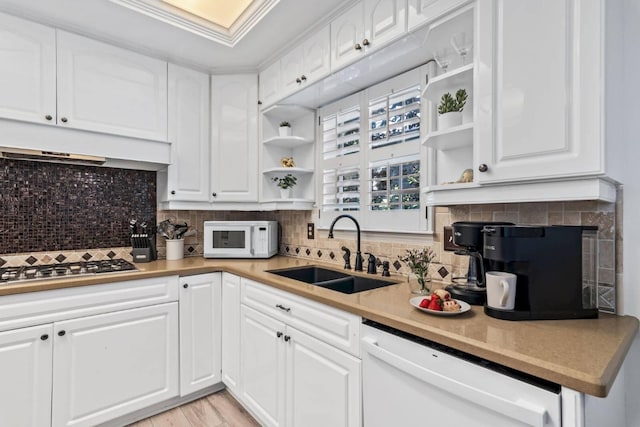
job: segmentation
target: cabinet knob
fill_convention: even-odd
[[[67,123],[68,121],[69,120],[65,117],[62,117],[61,120],[62,123]]]
[[[63,336],[66,334],[66,331],[62,330],[58,332],[58,336],[62,337]]]
[[[289,342],[291,339],[291,337],[287,335],[284,336],[284,341],[287,342]]]
[[[175,190],[173,190],[169,193],[171,193],[171,195],[175,195],[176,194]]]
[[[296,78],[296,82],[297,84],[301,84],[302,80],[300,78]]]
[[[276,334],[277,338],[281,338],[283,334],[283,333],[279,331],[278,330]]]
[[[215,192],[213,192],[212,195],[213,197],[217,197],[217,193]]]
[[[53,117],[50,115],[46,115],[45,118],[47,121],[51,121]]]
[[[365,38],[362,43],[363,46],[369,46],[370,44],[369,40]]]
[[[360,44],[358,43],[356,43],[354,48],[356,49],[354,50],[361,50],[362,48]]]
[[[305,82],[307,79],[305,75],[302,75],[300,79],[301,79],[302,82]]]
[[[186,289],[190,286],[188,284],[184,284],[183,287],[184,288]]]
[[[478,168],[479,171],[484,173],[488,171],[488,166],[485,164],[480,164]]]
[[[49,335],[48,334],[45,334],[41,335],[40,339],[44,341],[46,341],[49,337]]]

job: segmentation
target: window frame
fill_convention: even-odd
[[[327,228],[338,215],[349,214],[358,220],[362,229],[379,232],[411,233],[432,234],[434,221],[433,209],[426,206],[425,195],[422,190],[427,184],[431,169],[430,153],[422,143],[427,127],[426,104],[421,95],[425,85],[426,66],[422,66],[386,80],[380,83],[320,108],[318,112],[317,153],[317,202],[318,214],[317,225],[319,229]],[[417,85],[420,99],[420,129],[418,138],[398,144],[383,145],[375,148],[371,147],[371,133],[369,112],[370,102],[385,96],[391,97],[394,93],[403,91]],[[371,181],[371,165],[387,162],[394,163],[396,159],[400,161],[409,158],[416,158],[420,160],[419,209],[370,210],[372,199]],[[324,160],[324,117],[350,109],[359,104],[360,118],[359,153]],[[324,211],[324,192],[325,170],[332,170],[338,167],[351,167],[358,166],[360,178],[360,209],[356,211]],[[338,223],[336,229],[355,229],[351,221],[345,221]]]

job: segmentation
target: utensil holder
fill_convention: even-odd
[[[178,260],[183,259],[184,255],[184,239],[166,239],[166,260]]]

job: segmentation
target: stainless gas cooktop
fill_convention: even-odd
[[[0,285],[5,284],[36,280],[52,279],[68,277],[72,277],[126,271],[134,271],[138,269],[131,263],[123,259],[113,259],[109,260],[65,263],[45,265],[10,267],[0,268]]]

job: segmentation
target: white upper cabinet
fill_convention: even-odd
[[[56,112],[56,69],[55,30],[51,28],[0,13],[0,117],[44,123],[55,124]]]
[[[364,37],[364,6],[362,2],[359,2],[343,13],[331,22],[331,70],[335,71],[352,62],[364,56],[364,50],[362,44]]]
[[[363,0],[332,21],[331,26],[331,70],[336,71],[344,66],[361,58],[366,52],[371,52],[384,46],[406,33],[406,8],[407,0]]]
[[[253,74],[212,75],[212,97],[211,182],[212,202],[258,202],[258,126],[257,122],[258,104],[257,76]]]
[[[57,30],[58,102],[58,123],[66,126],[87,130],[162,141],[167,141],[167,63],[83,37]]]
[[[262,71],[259,75],[259,99],[263,108],[273,104],[281,98],[282,90],[281,61],[278,60]]]
[[[172,162],[167,171],[166,200],[205,202],[209,201],[209,160],[210,102],[209,75],[174,65],[169,63],[168,74],[168,91],[169,95],[168,112],[168,132],[172,150]]]
[[[527,0],[493,1],[478,2],[479,34],[477,46],[478,72],[477,101],[477,129],[475,149],[477,183],[485,183],[591,175],[603,172],[603,87],[602,83],[603,51],[602,36],[603,26],[602,7],[600,1],[556,0],[543,0],[532,2]]]
[[[319,31],[290,52],[281,58],[282,83],[283,83],[281,98],[285,97],[303,88],[310,83],[316,82],[330,73],[330,28],[326,26],[323,30]]]
[[[364,27],[364,38],[362,42],[363,47],[368,51],[372,51],[382,47],[406,33],[406,10],[407,0],[364,0],[364,14],[365,18]]]
[[[408,0],[408,32],[424,24],[428,23],[441,16],[453,10],[463,4],[468,2],[468,0]]]

